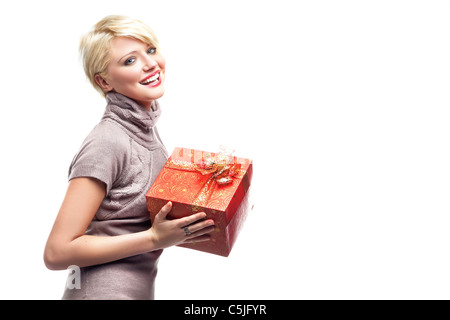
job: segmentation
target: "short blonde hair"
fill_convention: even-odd
[[[138,40],[155,47],[159,52],[159,43],[152,29],[141,21],[124,16],[118,15],[111,15],[104,18],[95,25],[91,31],[83,36],[80,42],[79,51],[85,73],[87,77],[96,90],[104,96],[107,95],[95,81],[95,75],[98,74],[104,78],[107,74],[107,69],[110,62],[110,45],[112,40],[116,37],[128,37]]]

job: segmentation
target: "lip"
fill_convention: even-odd
[[[150,85],[150,83],[144,86],[155,87],[161,84],[161,70],[157,70],[146,77],[139,82],[141,83],[145,81],[159,73],[159,78],[157,82]]]

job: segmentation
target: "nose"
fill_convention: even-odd
[[[146,72],[156,68],[158,65],[158,64],[155,59],[154,60],[151,56],[147,55],[144,60],[143,69]]]

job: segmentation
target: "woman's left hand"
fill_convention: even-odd
[[[187,243],[203,241],[209,241],[210,239],[209,233],[214,232],[214,222],[212,219],[202,220],[207,216],[203,211],[186,217],[170,220],[166,218],[172,207],[172,203],[168,202],[156,215],[152,227],[148,230],[151,234],[151,238],[157,248],[165,248],[183,243]]]

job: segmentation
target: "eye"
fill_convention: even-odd
[[[157,49],[153,47],[150,47],[147,51],[148,54],[152,54],[156,53]]]
[[[136,59],[133,57],[131,57],[127,59],[124,63],[126,65],[130,65],[135,62]]]

